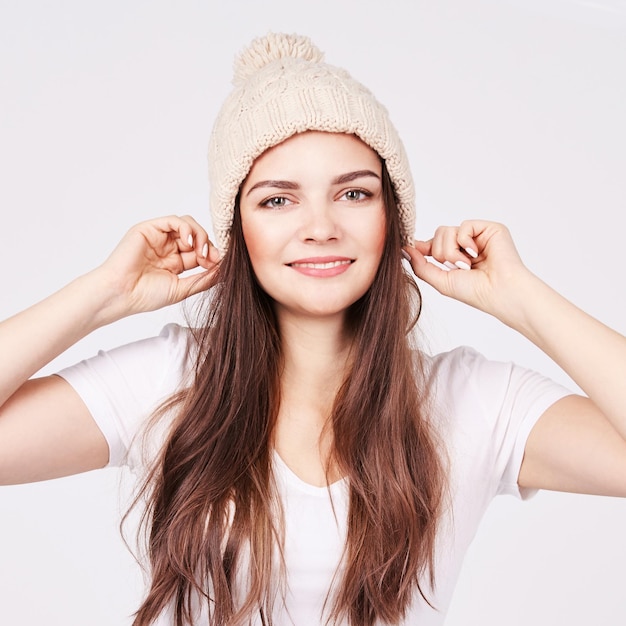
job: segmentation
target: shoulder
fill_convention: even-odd
[[[489,391],[493,391],[509,381],[512,372],[517,366],[510,362],[503,362],[491,360],[473,348],[466,346],[461,346],[452,350],[434,355],[421,354],[424,370],[424,378],[429,388],[436,390],[443,385],[449,393],[453,389],[479,392],[481,388],[487,387]]]
[[[491,360],[470,347],[461,347],[448,352],[431,356],[423,356],[426,391],[428,395],[430,412],[456,470],[455,480],[472,494],[472,486],[484,482],[490,494],[505,493],[520,495],[517,479],[528,435],[539,418],[553,403],[571,392],[543,375],[514,363]]]
[[[158,335],[142,339],[108,350],[99,352],[98,356],[122,366],[132,366],[136,368],[137,374],[146,373],[155,374],[160,371],[183,375],[188,368],[191,361],[195,356],[193,333],[190,329],[171,322],[164,327]]]
[[[536,414],[561,397],[571,392],[543,375],[513,362],[508,362],[489,359],[471,347],[463,346],[450,351],[431,356],[423,355],[425,385],[435,406],[440,408],[448,415],[457,413],[490,416],[489,420],[518,411]]]
[[[175,324],[167,324],[157,336],[143,339],[108,350],[102,350],[96,355],[58,372],[78,393],[109,443],[111,464],[121,464],[136,435],[159,406],[175,393],[189,385],[194,371],[193,365],[196,351],[192,330]]]
[[[142,339],[114,349],[108,353],[109,357],[114,360],[116,364],[150,387],[154,386],[162,390],[164,394],[172,393],[178,389],[189,385],[197,352],[193,332],[190,328],[173,323],[165,325],[157,336]]]
[[[113,351],[123,351],[148,354],[156,352],[174,354],[183,354],[190,349],[193,344],[193,338],[191,329],[175,323],[169,323],[162,328],[158,335],[138,340],[124,345],[114,349]]]
[[[142,339],[107,350],[101,350],[94,356],[57,373],[70,383],[89,406],[93,404],[95,408],[103,403],[105,399],[121,408],[154,406],[179,389],[189,384],[195,356],[193,334],[191,330],[176,324],[168,324],[155,336]]]
[[[451,373],[459,371],[459,369],[467,371],[476,361],[486,360],[485,357],[472,347],[466,346],[460,346],[451,350],[432,355],[422,352],[418,355],[423,359],[426,366],[426,371],[434,375],[440,376],[444,373]]]
[[[79,371],[93,371],[94,375],[119,381],[121,379],[150,396],[158,389],[167,394],[189,383],[189,376],[195,356],[193,334],[191,329],[172,323],[166,325],[157,336],[142,339],[108,350],[99,351],[97,356],[78,365]]]

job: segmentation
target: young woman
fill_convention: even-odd
[[[474,220],[438,229],[430,241],[413,241],[413,187],[404,149],[383,107],[346,73],[325,63],[306,37],[271,35],[255,42],[237,61],[234,90],[217,119],[210,143],[211,202],[216,247],[194,218],[171,216],[134,226],[103,265],[0,326],[1,353],[12,366],[3,369],[0,392],[0,481],[6,484],[46,479],[123,463],[138,472],[152,582],[134,625],[245,624],[442,624],[465,551],[490,500],[496,493],[520,493],[539,488],[626,496],[626,340],[564,300],[525,268],[504,225]],[[432,357],[411,346],[409,334],[421,305],[408,265],[416,275],[443,293],[495,316],[541,348],[575,380],[589,397],[576,396],[540,376],[513,365],[491,362],[467,348]],[[167,326],[159,337],[118,348],[49,377],[28,380],[43,365],[96,328],[135,313],[156,309],[207,292],[196,326]]]

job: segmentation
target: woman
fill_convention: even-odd
[[[539,488],[626,495],[626,399],[620,384],[626,373],[626,340],[562,299],[524,267],[504,226],[475,220],[437,230],[431,241],[414,242],[413,186],[404,149],[383,107],[344,71],[328,66],[306,38],[272,35],[254,42],[237,63],[234,90],[217,118],[210,144],[211,205],[217,248],[193,218],[168,217],[133,227],[105,264],[0,326],[3,354],[14,366],[3,373],[0,420],[0,479],[5,483],[39,480],[126,462],[140,474],[152,583],[134,624],[344,623],[442,624],[463,555],[490,499],[498,492],[518,493]],[[411,350],[407,334],[419,309],[413,283],[404,273],[402,254],[416,275],[443,293],[489,313],[526,336],[559,364],[590,397],[576,396],[536,374],[511,365],[490,362],[466,348],[433,357]],[[194,330],[169,325],[159,337],[119,348],[47,378],[28,380],[41,366],[94,329],[134,313],[156,309],[210,289]],[[183,271],[197,268],[201,273],[178,278]]]

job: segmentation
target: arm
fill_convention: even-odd
[[[519,257],[507,229],[503,225],[481,221],[467,221],[458,228],[447,227],[439,229],[432,241],[415,243],[415,248],[407,248],[415,273],[442,293],[485,311],[524,335],[548,355],[581,387],[588,397],[571,396],[558,402],[545,412],[531,433],[519,478],[520,486],[590,493],[626,495],[626,342],[626,338],[597,321],[566,300],[529,271]],[[441,262],[466,264],[471,270],[445,271],[426,261],[428,255]]]
[[[57,376],[28,381],[41,367],[95,329],[130,315],[167,306],[212,286],[219,258],[217,250],[209,244],[206,232],[191,218],[168,217],[142,223],[130,230],[107,261],[100,267],[77,279],[50,297],[0,324],[0,342],[2,358],[0,373],[0,484],[14,483],[45,479],[97,468],[106,464],[108,453],[107,444],[84,404],[70,386]],[[206,271],[196,275],[179,278],[179,273],[200,266]]]

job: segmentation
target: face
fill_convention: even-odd
[[[240,205],[243,233],[255,275],[261,286],[275,302],[279,317],[286,314],[316,317],[343,315],[348,307],[364,295],[372,283],[381,259],[385,237],[385,212],[382,194],[381,163],[378,154],[353,135],[316,132],[307,132],[292,137],[262,154],[255,162],[241,190]]]

